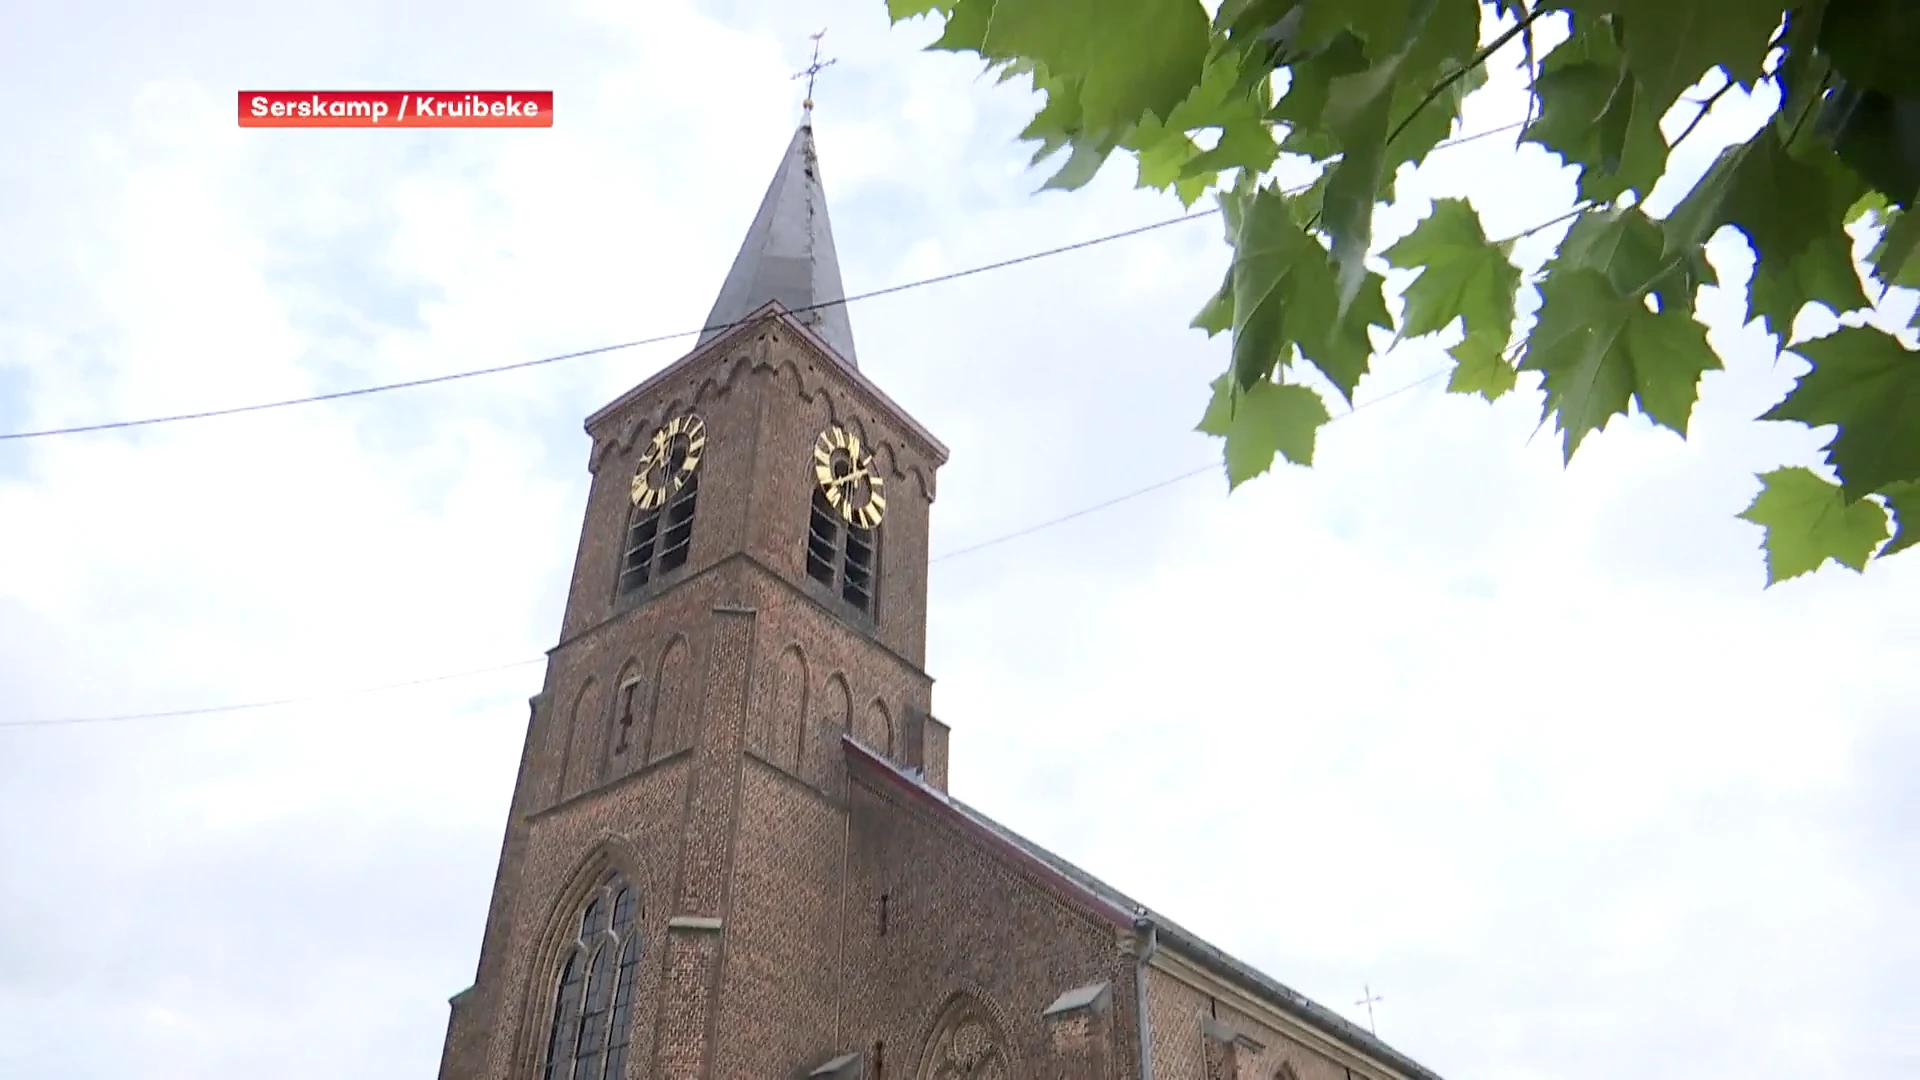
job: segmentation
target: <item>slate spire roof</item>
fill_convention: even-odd
[[[713,307],[699,341],[703,344],[771,301],[777,301],[818,334],[850,367],[858,367],[846,305],[814,306],[845,299],[809,117],[797,128]]]

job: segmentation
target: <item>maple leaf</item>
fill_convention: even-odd
[[[1474,209],[1463,199],[1434,199],[1432,212],[1384,254],[1391,266],[1421,271],[1403,294],[1405,308],[1400,332],[1407,338],[1443,330],[1459,317],[1468,336],[1480,333],[1499,338],[1502,348],[1511,329],[1521,272],[1509,260],[1504,246],[1487,241]]]
[[[1317,432],[1330,418],[1322,399],[1308,387],[1262,381],[1244,389],[1236,387],[1231,375],[1223,375],[1213,383],[1213,396],[1196,430],[1225,439],[1224,460],[1230,487],[1236,487],[1270,470],[1276,454],[1297,465],[1311,465]]]
[[[1235,256],[1232,271],[1232,372],[1241,388],[1269,379],[1276,366],[1291,357],[1295,342],[1322,335],[1333,307],[1333,279],[1326,252],[1296,221],[1286,197],[1277,188],[1269,186],[1223,198],[1223,208],[1230,223]]]
[[[991,59],[1031,58],[1062,77],[1082,79],[1081,105],[1089,128],[1125,131],[1147,114],[1165,117],[1199,84],[1210,46],[1210,25],[1205,10],[1194,0],[994,0],[979,52]]]
[[[1828,445],[1828,455],[1850,502],[1891,484],[1920,481],[1920,356],[1906,349],[1896,338],[1874,329],[1847,327],[1830,336],[1799,344],[1795,348],[1812,366],[1783,401],[1762,415],[1761,419],[1798,421],[1813,427],[1835,425],[1838,430]]]
[[[1622,297],[1599,271],[1579,267],[1552,272],[1541,286],[1542,307],[1520,368],[1542,372],[1546,394],[1545,415],[1554,417],[1563,437],[1563,454],[1569,460],[1587,433],[1602,428],[1613,415],[1624,415],[1635,401],[1651,421],[1685,436],[1701,374],[1722,365],[1707,343],[1705,329],[1682,309],[1649,310],[1637,296]]]
[[[944,16],[949,15],[955,4],[955,0],[886,0],[890,19],[896,22],[932,12],[937,12]]]
[[[1599,7],[1620,17],[1628,66],[1643,90],[1652,117],[1662,117],[1680,96],[1716,66],[1722,68],[1734,80],[1749,87],[1760,79],[1768,47],[1789,6],[1781,0],[1597,0],[1580,0],[1579,7]]]
[[[1783,343],[1789,341],[1795,317],[1808,300],[1823,303],[1840,313],[1867,305],[1854,265],[1844,224],[1857,197],[1857,183],[1836,174],[1837,166],[1824,167],[1803,160],[1789,151],[1777,129],[1768,125],[1750,141],[1727,148],[1665,221],[1668,252],[1700,247],[1723,224],[1733,224],[1745,234],[1755,253],[1756,265],[1749,291],[1751,309]]]
[[[1668,147],[1658,128],[1659,117],[1641,95],[1607,24],[1577,21],[1575,34],[1549,54],[1533,87],[1539,102],[1539,116],[1523,130],[1521,139],[1538,143],[1582,170],[1576,184],[1581,199],[1607,203],[1629,189],[1646,195],[1664,171]]]
[[[1761,475],[1762,490],[1738,517],[1763,527],[1769,586],[1815,571],[1830,558],[1858,572],[1862,570],[1887,533],[1887,516],[1882,507],[1868,499],[1849,503],[1839,486],[1830,483],[1804,467],[1780,468]]]
[[[1591,210],[1578,215],[1547,267],[1550,274],[1566,268],[1586,268],[1601,272],[1622,296],[1650,291],[1659,301],[1663,311],[1669,308],[1690,309],[1699,285],[1717,282],[1717,275],[1699,247],[1668,253],[1661,227],[1636,206],[1607,210]]]
[[[1378,326],[1391,331],[1392,320],[1384,299],[1384,277],[1369,271],[1346,312],[1336,317],[1333,306],[1325,301],[1308,307],[1304,317],[1299,320],[1297,338],[1302,355],[1323,373],[1349,403],[1360,379],[1368,370],[1374,350],[1369,328]]]
[[[1470,335],[1448,350],[1456,363],[1446,388],[1449,392],[1459,394],[1478,394],[1491,403],[1515,387],[1518,372],[1504,357],[1506,338],[1504,334],[1498,337],[1484,333]]]
[[[1220,288],[1189,324],[1193,328],[1205,330],[1209,338],[1233,328],[1233,273],[1230,267]]]

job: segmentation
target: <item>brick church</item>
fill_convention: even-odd
[[[560,635],[532,709],[473,986],[453,997],[440,1080],[797,1080],[803,1078],[1166,1080],[1437,1080],[1432,1073],[1341,1018],[984,816],[949,794],[947,725],[934,717],[925,660],[929,514],[946,448],[859,370],[809,122],[797,129],[694,350],[586,419],[592,480]]]

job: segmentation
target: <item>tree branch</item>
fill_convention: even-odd
[[[1533,22],[1548,12],[1548,8],[1542,7],[1537,9],[1511,27],[1478,52],[1469,62],[1438,81],[1388,135],[1386,142],[1390,144],[1441,94],[1471,71],[1485,63],[1494,53],[1530,27]]]

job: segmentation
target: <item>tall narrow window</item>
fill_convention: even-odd
[[[637,930],[638,898],[619,874],[609,874],[582,911],[576,936],[562,962],[542,1080],[620,1080],[631,1038],[632,1006],[642,945]]]
[[[825,492],[816,487],[810,511],[806,553],[806,570],[809,576],[832,590],[850,606],[869,615],[873,614],[878,562],[878,529],[867,529],[848,523],[829,503]]]
[[[698,467],[705,444],[705,429],[698,417],[688,415],[668,422],[653,436],[649,450],[640,463],[631,485],[631,509],[623,551],[618,587],[620,594],[632,593],[660,575],[684,566],[689,559],[699,484]]]

